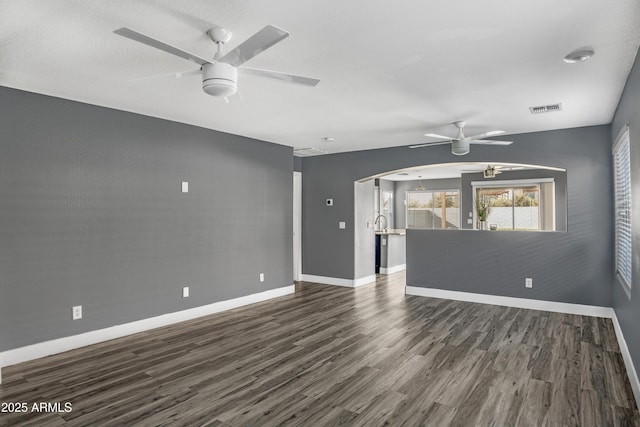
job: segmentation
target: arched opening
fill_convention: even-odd
[[[354,191],[355,208],[354,267],[356,281],[368,282],[373,280],[376,274],[388,274],[405,269],[411,254],[407,254],[406,235],[408,230],[442,230],[465,231],[475,230],[506,231],[567,231],[567,181],[565,169],[541,165],[498,162],[458,162],[452,163],[424,165],[394,170],[356,180]]]

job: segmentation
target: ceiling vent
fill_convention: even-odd
[[[315,148],[301,148],[297,149],[294,149],[293,154],[298,157],[302,157],[311,156],[315,155],[328,154],[328,151]]]
[[[562,111],[562,106],[561,102],[556,104],[545,105],[543,106],[529,107],[530,112],[533,114],[537,114],[551,112],[555,112]]]

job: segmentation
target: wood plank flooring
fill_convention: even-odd
[[[5,368],[0,393],[0,402],[71,402],[71,412],[35,413],[0,413],[0,425],[237,426],[405,425],[452,426],[640,426],[640,420],[610,320],[404,295],[404,272],[379,277],[378,283],[354,289],[300,282],[292,295]]]

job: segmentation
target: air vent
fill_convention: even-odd
[[[537,114],[551,112],[555,112],[562,111],[562,106],[561,102],[556,104],[545,105],[543,106],[529,107],[530,110],[532,114]]]
[[[294,149],[294,153],[293,151],[294,156],[301,157],[311,156],[315,155],[328,154],[328,151],[315,148],[300,148],[298,149]]]

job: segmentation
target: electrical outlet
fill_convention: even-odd
[[[190,290],[188,286],[184,287],[183,286],[182,293],[183,298],[185,298],[189,297],[189,294]]]
[[[525,287],[528,288],[532,288],[532,278],[525,278]]]
[[[82,318],[82,306],[80,305],[78,306],[73,306],[72,309],[72,318],[73,320],[77,320]]]
[[[346,222],[342,221],[340,221],[339,224],[339,229],[346,229]]]
[[[262,282],[264,282],[264,273],[260,273],[259,277],[259,281]]]

